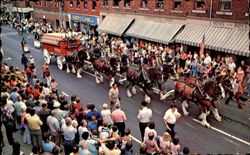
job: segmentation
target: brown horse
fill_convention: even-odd
[[[205,98],[207,97],[200,91],[198,87],[192,87],[188,85],[183,82],[177,82],[175,86],[175,92],[174,103],[176,99],[181,99],[182,107],[183,112],[186,117],[189,114],[186,109],[188,106],[187,101],[192,101],[200,105],[201,107],[201,114],[198,118],[202,119],[202,125],[205,126],[210,127],[210,125],[207,121],[206,118],[209,113],[210,113],[210,109],[212,111],[216,120],[221,121],[221,116],[219,116],[218,110],[213,100],[209,100]],[[205,93],[214,98],[219,98],[222,92],[221,93],[221,88],[217,83],[216,81],[208,81],[201,89],[207,92]],[[213,108],[210,107],[212,106]]]
[[[221,83],[225,90],[226,94],[228,94],[228,96],[225,102],[226,105],[228,105],[230,101],[230,99],[231,101],[234,96],[236,100],[236,104],[237,104],[239,109],[242,109],[245,104],[241,103],[240,104],[240,100],[244,101],[248,100],[243,97],[239,96],[239,93],[234,94],[232,90],[233,86],[233,84],[232,79],[230,75],[223,75],[225,76],[220,76],[216,77],[216,81],[217,79],[218,83]]]
[[[232,79],[230,76],[231,75],[220,75],[222,76],[217,76],[216,79],[217,83],[221,84],[221,85],[223,88],[225,92],[225,96],[226,95],[228,96],[225,102],[226,106],[227,104],[228,106],[230,99],[231,101],[234,96],[236,100],[236,104],[237,104],[239,109],[242,109],[245,104],[241,103],[240,104],[240,100],[245,101],[246,99],[242,97],[240,97],[238,93],[236,94],[235,95],[232,91],[233,84]],[[188,85],[196,87],[197,86],[201,87],[203,84],[203,82],[202,81],[197,79],[193,77],[189,77],[184,80],[187,85],[188,83]]]
[[[130,83],[127,89],[127,93],[128,97],[130,97],[136,93],[136,91],[134,87],[133,88],[134,85],[138,85],[144,91],[145,95],[145,101],[149,103],[151,102],[151,97],[149,93],[150,90],[154,90],[158,91],[159,89],[160,100],[163,100],[170,95],[172,91],[163,94],[162,89],[162,84],[164,84],[169,78],[177,80],[179,79],[178,75],[174,69],[175,68],[171,65],[164,64],[162,68],[151,68],[147,69],[148,79],[149,77],[150,82],[146,82],[148,81],[144,78],[142,71],[140,69],[139,71],[131,69],[128,69],[127,74],[126,76],[129,83]],[[132,86],[132,93],[131,95],[130,88]]]

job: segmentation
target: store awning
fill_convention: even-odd
[[[114,35],[121,36],[126,30],[132,22],[135,19],[131,18],[122,18],[107,16],[109,17],[105,17],[105,18],[101,23],[101,24],[97,29],[97,31],[104,33],[112,34]]]
[[[208,27],[207,26],[199,25],[187,24],[187,26],[186,24],[184,28],[175,38],[175,42],[184,44],[194,46],[198,46],[196,47],[200,46],[200,44],[203,38],[203,36],[208,29]],[[205,36],[206,38],[206,35]]]
[[[208,27],[210,28],[206,31],[205,38],[205,48],[215,50],[222,51],[233,54],[245,56],[250,57],[249,44],[249,32],[248,30],[238,29],[229,28],[213,27]]]
[[[202,25],[187,24],[183,30],[175,37],[175,42],[193,46],[195,46],[199,47],[204,35],[205,43],[205,48],[229,53],[239,55],[246,56],[250,57],[249,44],[249,40],[248,31],[246,30],[229,28],[215,27],[204,26]]]
[[[174,37],[182,27],[184,25],[180,24],[172,24],[164,22],[165,23],[160,22],[150,21],[140,20],[136,20],[135,22],[129,29],[126,33],[127,36],[135,37],[138,38],[155,42],[166,44],[171,43]]]

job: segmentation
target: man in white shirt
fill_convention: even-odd
[[[148,125],[148,123],[149,123],[152,116],[152,110],[146,107],[147,105],[148,104],[144,101],[142,101],[141,104],[141,109],[140,109],[137,117],[139,121],[139,126],[141,134],[142,140],[143,141],[145,130],[145,129]]]
[[[167,132],[171,135],[172,139],[175,135],[174,127],[176,122],[179,118],[180,117],[180,113],[178,113],[176,105],[172,104],[170,109],[167,110],[164,116],[163,121],[166,127],[166,132]]]
[[[64,147],[65,153],[66,155],[71,153],[72,151],[73,153],[73,147],[75,143],[75,134],[77,133],[77,129],[72,126],[72,122],[71,118],[67,117],[69,118],[66,118],[65,123],[66,121],[66,127],[62,128],[62,130],[64,137]]]
[[[208,53],[206,53],[206,56],[204,60],[204,64],[207,65],[210,63],[211,63],[212,60]]]
[[[234,60],[230,60],[229,65],[228,63],[228,67],[231,72],[234,71],[235,71],[236,66],[234,62],[232,61]]]

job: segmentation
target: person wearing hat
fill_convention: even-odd
[[[64,117],[64,112],[60,109],[60,105],[62,105],[57,101],[55,101],[53,105],[54,109],[55,108],[52,112],[56,112],[57,113],[56,117],[60,123],[61,125],[61,122]]]
[[[125,122],[127,119],[125,113],[125,112],[120,109],[120,103],[117,103],[115,104],[116,110],[113,111],[111,117],[112,115],[112,119],[114,123],[114,125],[116,125],[118,129],[119,133],[121,136],[122,138],[124,135],[125,126]]]
[[[113,123],[111,115],[111,112],[109,108],[108,109],[108,104],[106,103],[103,104],[103,110],[102,108],[101,114],[103,118],[103,122],[107,123],[109,127],[111,127]]]

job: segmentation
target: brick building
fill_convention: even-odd
[[[249,5],[247,0],[67,0],[59,2],[55,0],[42,0],[29,4],[35,9],[32,13],[32,18],[39,21],[48,22],[57,27],[61,26],[78,30],[91,32],[97,28],[100,33],[104,32],[110,34],[119,36],[123,35],[127,37],[132,37],[165,44],[178,43],[184,44],[184,48],[188,50],[193,47],[198,49],[200,43],[205,36],[206,49],[210,51],[221,51],[250,57],[248,33],[249,29],[248,20],[249,13],[248,7]],[[243,44],[235,44],[240,41]],[[235,37],[239,40],[234,40]]]

